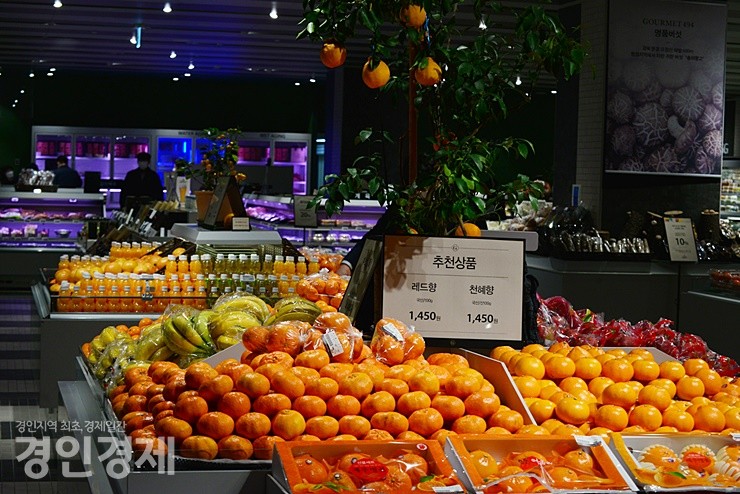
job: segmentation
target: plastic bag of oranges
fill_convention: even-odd
[[[415,359],[423,355],[425,348],[424,338],[411,327],[400,321],[389,317],[384,317],[377,322],[370,346],[371,352],[378,361],[390,366],[400,364],[405,361]]]
[[[363,349],[362,332],[353,326],[350,320],[345,314],[337,312],[325,312],[317,317],[313,325],[306,335],[303,350],[314,350],[318,349],[327,351],[332,362],[345,363],[351,363],[359,360]]]

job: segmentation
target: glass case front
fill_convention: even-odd
[[[137,154],[143,152],[150,153],[150,141],[149,137],[140,137],[124,135],[124,136],[115,136],[113,170],[113,178],[116,180],[123,180],[126,174],[137,167]]]
[[[106,180],[110,179],[111,158],[110,153],[111,140],[109,136],[77,136],[75,140],[75,148],[74,169],[83,177],[86,172],[100,172],[102,180]]]
[[[188,161],[193,161],[193,140],[189,137],[157,137],[157,159],[156,170],[159,175],[163,183],[165,183],[165,173],[173,171],[176,160],[181,159]]]
[[[266,165],[271,156],[270,142],[265,140],[239,140],[238,145],[238,160],[237,165]]]
[[[56,168],[56,158],[60,155],[69,156],[71,152],[72,140],[72,135],[66,135],[38,134],[36,141],[36,147],[34,160],[39,170],[50,169]]]
[[[293,168],[293,192],[297,194],[305,194],[307,189],[307,181],[308,173],[307,169],[308,163],[308,143],[299,141],[275,141],[275,155],[274,164],[277,166],[289,166]]]

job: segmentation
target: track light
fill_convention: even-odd
[[[173,59],[177,57],[176,51],[172,50],[169,56],[169,58]]]
[[[176,82],[180,80],[179,79],[178,77],[173,77],[172,80]]]
[[[522,82],[520,76],[517,76],[516,81],[515,79],[515,83],[517,86],[522,84]]]
[[[137,38],[135,32],[134,33],[131,37],[129,41],[130,41],[130,43],[134,45],[137,44]]]
[[[276,2],[272,2],[272,6],[271,10],[269,14],[269,17],[274,20],[278,18],[277,5],[277,3]]]
[[[171,13],[173,9],[172,8],[169,2],[164,3],[163,12],[167,13]]]
[[[196,67],[195,66],[191,60],[188,66],[188,69],[191,70],[192,70]]]
[[[61,0],[55,0],[53,4],[54,9],[55,8],[59,8],[63,7],[63,4]]]
[[[312,76],[309,80],[309,82],[314,83],[316,82],[316,79]]]
[[[22,88],[20,91],[20,94],[24,94],[25,92],[24,88],[23,90]]]
[[[29,74],[30,79],[31,78],[35,77],[35,75],[33,71],[32,70]]]
[[[186,77],[190,77],[191,75],[191,73],[187,72],[183,74],[185,78]]]
[[[299,82],[295,82],[294,84],[295,86],[299,86],[302,84]]]
[[[130,43],[134,45],[137,49],[141,47],[142,33],[142,27],[140,26],[135,26],[133,32],[133,33],[130,39]]]

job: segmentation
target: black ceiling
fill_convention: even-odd
[[[295,40],[303,9],[301,0],[171,0],[172,13],[163,12],[164,0],[61,0],[63,7],[54,9],[52,0],[0,0],[0,71],[33,71],[44,78],[51,67],[59,71],[73,71],[158,74],[163,76],[183,78],[186,71],[194,77],[250,76],[293,79],[298,82],[311,78],[324,79],[326,72],[318,57],[319,46],[307,40]],[[730,0],[729,4],[727,59],[727,95],[740,95],[740,0]],[[356,40],[349,47],[349,65],[359,65],[366,56],[367,44],[362,40]],[[141,45],[138,49],[129,42],[137,25],[142,27]],[[509,19],[501,19],[496,24],[505,30],[512,25]],[[580,3],[557,0],[549,8]],[[504,1],[511,5],[527,4],[535,0]],[[274,4],[279,17],[273,20],[268,15]],[[192,70],[187,68],[191,60],[196,67]],[[178,57],[169,58],[173,49]]]

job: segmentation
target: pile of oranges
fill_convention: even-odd
[[[324,349],[306,350],[293,357],[283,350],[264,353],[244,352],[240,361],[229,359],[213,367],[200,361],[184,370],[169,362],[153,362],[148,369],[134,369],[126,373],[124,384],[110,391],[113,409],[134,439],[144,436],[148,442],[159,436],[173,437],[181,456],[269,459],[275,442],[294,440],[318,441],[325,440],[391,439],[408,440],[436,439],[443,443],[449,434],[531,432],[532,426],[524,426],[522,415],[502,404],[493,385],[477,371],[470,368],[466,359],[460,355],[440,353],[425,358],[419,355],[395,365],[382,364],[364,344],[362,360],[335,363]]]
[[[684,362],[668,360],[658,364],[648,349],[636,348],[628,352],[623,349],[606,350],[589,346],[570,347],[567,343],[557,343],[548,349],[536,344],[525,346],[522,352],[503,345],[494,349],[490,356],[505,363],[509,369],[536,422],[550,434],[607,434],[611,432],[637,433],[646,432],[678,432],[701,431],[727,434],[740,431],[740,383],[732,378],[721,376],[702,359],[689,359]]]
[[[336,312],[341,303],[348,284],[346,279],[333,272],[322,272],[307,277],[298,282],[295,289],[296,294],[314,303],[321,308],[323,312]]]

